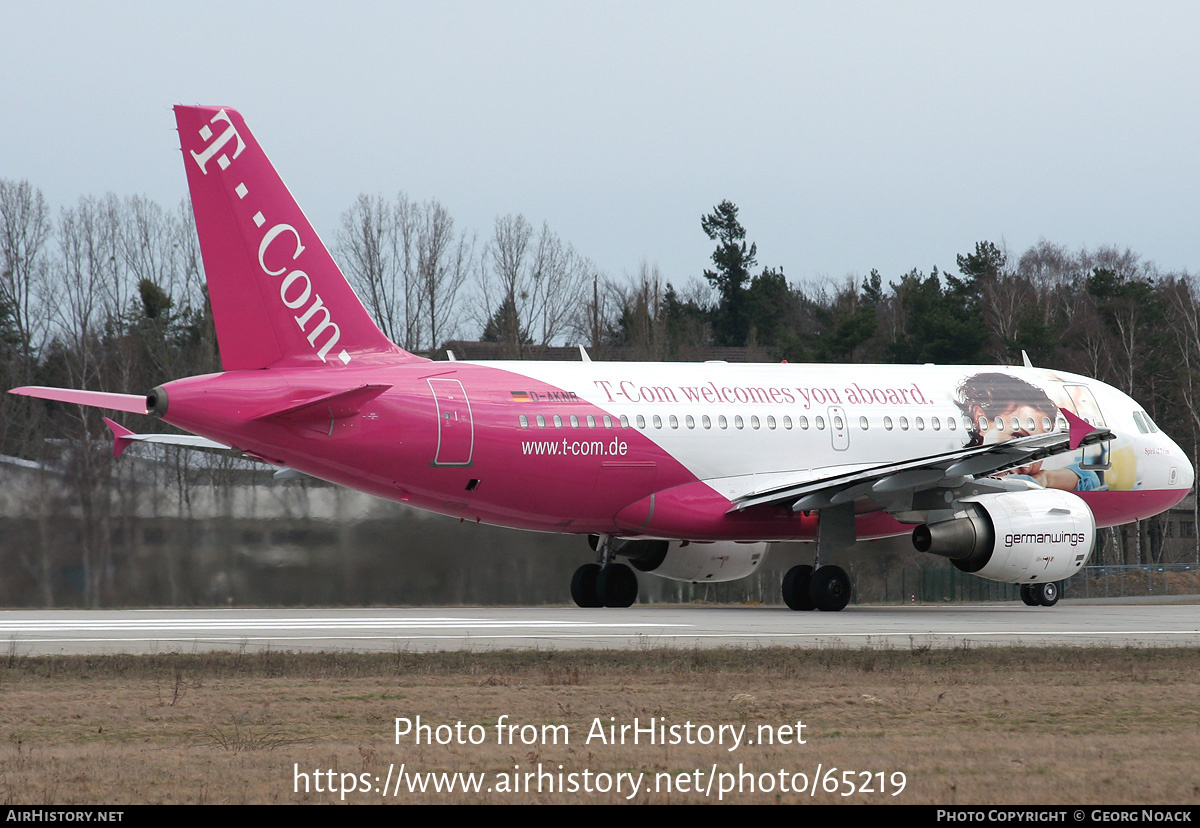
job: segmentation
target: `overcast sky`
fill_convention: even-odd
[[[614,278],[634,273],[645,259],[678,285],[702,274],[712,249],[699,219],[723,198],[736,203],[762,265],[782,266],[791,281],[862,276],[877,267],[890,280],[914,267],[948,269],[981,238],[1005,243],[1015,255],[1042,238],[1069,246],[1127,245],[1165,270],[1200,270],[1200,3],[920,3],[386,2],[382,3],[206,2],[183,3],[5,3],[0,61],[0,177],[32,181],[58,209],[87,194],[143,194],[171,206],[187,194],[170,105],[178,103],[222,104],[238,108],[328,244],[342,214],[360,192],[440,199],[461,227],[489,236],[496,216],[512,212],[548,225]]]

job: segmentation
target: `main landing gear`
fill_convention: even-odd
[[[784,603],[792,610],[818,610],[834,612],[844,609],[849,602],[852,590],[850,577],[842,567],[820,564],[822,557],[832,556],[837,550],[851,547],[856,539],[855,517],[853,503],[828,506],[820,511],[818,520],[816,552],[813,566],[805,565],[794,566],[786,574],[781,585]]]
[[[839,611],[845,608],[851,598],[851,584],[849,576],[840,566],[826,565],[816,568],[806,565],[799,565],[791,568],[784,577],[782,587],[784,602],[792,610],[806,610]]]
[[[615,562],[615,546],[613,537],[603,536],[596,547],[601,563],[585,564],[577,569],[572,578],[571,595],[577,606],[585,608],[610,607],[630,607],[636,599],[638,592],[637,578],[631,567]]]
[[[1020,593],[1023,603],[1028,606],[1042,606],[1049,607],[1053,606],[1058,602],[1060,595],[1059,585],[1055,582],[1047,582],[1038,584],[1020,584]]]

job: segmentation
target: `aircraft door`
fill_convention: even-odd
[[[844,451],[849,448],[849,423],[844,409],[839,406],[831,406],[828,410],[832,446],[835,450]]]
[[[474,432],[470,405],[464,388],[460,380],[445,378],[431,378],[427,380],[433,394],[437,411],[438,425],[438,440],[433,466],[468,466],[472,464]]]

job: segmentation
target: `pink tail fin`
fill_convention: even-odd
[[[227,370],[260,369],[278,362],[322,362],[334,367],[350,365],[357,356],[373,353],[406,354],[380,332],[238,113],[231,108],[176,106],[175,110],[223,366]]]

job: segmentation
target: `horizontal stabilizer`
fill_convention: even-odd
[[[358,413],[362,406],[389,389],[391,385],[363,385],[349,390],[322,395],[260,415],[256,419],[260,420],[273,419],[302,419],[309,415],[336,419],[351,416]]]
[[[148,413],[146,395],[133,395],[38,386],[26,386],[12,389],[9,393],[87,406],[140,414]]]
[[[114,434],[114,458],[120,457],[123,452],[134,442],[141,442],[153,444],[170,445],[184,448],[226,451],[237,451],[230,446],[210,440],[201,436],[188,434],[137,434],[123,427],[106,417],[102,419]]]

